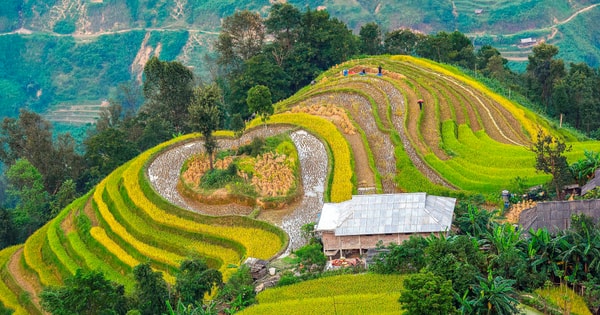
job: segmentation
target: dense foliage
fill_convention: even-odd
[[[407,308],[420,305],[427,301],[410,298],[413,290],[441,290],[443,282],[435,282],[436,277],[450,281],[454,298],[453,305],[463,314],[514,314],[517,303],[517,292],[532,292],[552,283],[558,283],[575,288],[586,286],[590,291],[585,296],[589,307],[593,309],[600,303],[594,293],[600,286],[600,280],[597,276],[599,266],[597,254],[600,237],[600,230],[594,220],[583,215],[576,215],[571,218],[571,229],[551,234],[545,229],[529,232],[529,237],[508,223],[498,223],[497,216],[486,214],[487,210],[477,208],[473,205],[467,205],[467,211],[460,211],[454,223],[461,229],[447,236],[432,236],[425,238],[413,238],[400,244],[390,244],[381,252],[370,270],[380,273],[416,273],[412,266],[412,261],[423,261],[420,273],[429,272],[432,276],[413,276],[407,279],[413,281],[429,281],[427,285],[421,284],[413,289],[405,282],[405,289],[409,290],[406,296],[401,297],[402,303],[408,303]],[[407,253],[411,253],[410,260],[406,261]]]

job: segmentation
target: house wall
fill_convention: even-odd
[[[583,214],[595,218],[596,220],[600,219],[600,200],[586,200],[564,201],[549,202],[537,203],[536,207],[525,210],[520,214],[519,225],[527,232],[531,229],[536,230],[545,226],[551,232],[567,229],[570,227],[571,216],[575,214]]]
[[[391,243],[401,244],[404,240],[408,240],[413,235],[417,236],[419,235],[426,237],[432,233],[394,234],[364,235],[346,236],[335,236],[333,232],[323,232],[322,235],[323,248],[325,252],[339,250],[358,250],[362,249],[365,250],[371,248],[376,248],[376,244],[381,240],[385,246]]]

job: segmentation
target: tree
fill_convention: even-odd
[[[85,151],[84,157],[88,166],[87,175],[89,184],[87,185],[92,186],[119,166],[137,155],[139,151],[134,144],[127,139],[127,135],[122,131],[118,129],[110,128],[90,137],[84,141]]]
[[[231,114],[241,113],[242,117],[247,118],[249,114],[246,99],[248,90],[257,85],[263,85],[269,88],[272,92],[272,101],[278,101],[284,99],[292,94],[291,86],[292,84],[290,75],[284,71],[284,69],[276,64],[274,60],[267,53],[260,54],[251,58],[244,63],[238,75],[230,80],[230,94],[228,97],[229,110]],[[270,49],[270,45],[269,47],[265,49]]]
[[[221,97],[220,92],[217,86],[213,84],[213,85],[203,88],[199,88],[195,91],[193,100],[188,109],[190,113],[191,125],[193,130],[196,130],[202,133],[204,140],[204,146],[210,161],[210,169],[213,170],[213,154],[218,145],[213,133],[219,127],[220,115],[220,111],[218,105]]]
[[[562,60],[554,60],[553,57],[558,54],[558,48],[552,45],[541,43],[541,44],[534,46],[532,50],[533,54],[528,56],[529,62],[526,69],[526,72],[531,91],[533,90],[545,106],[547,113],[554,86],[556,80],[564,76],[564,65]]]
[[[188,114],[187,107],[190,103],[193,96],[194,75],[191,70],[179,62],[175,61],[160,61],[158,58],[154,57],[148,61],[144,67],[144,72],[145,80],[143,84],[143,92],[146,102],[141,109],[153,117],[157,117],[169,123],[174,133],[184,132]]]
[[[221,273],[217,270],[208,268],[207,264],[203,260],[197,259],[190,260],[185,260],[180,264],[179,273],[176,278],[175,289],[179,298],[184,305],[194,304],[202,300],[205,294],[210,294],[214,286],[219,286],[223,282]]]
[[[477,240],[465,235],[458,235],[449,237],[433,235],[427,238],[428,245],[425,249],[426,270],[452,281],[452,287],[457,292],[463,292],[473,285],[473,280],[480,274],[486,263],[484,254],[480,250]]]
[[[231,122],[231,128],[234,132],[235,136],[239,138],[240,137],[242,136],[246,127],[245,122],[242,117],[241,114],[237,113],[233,115]]]
[[[280,66],[282,66],[284,62],[289,56],[298,39],[301,20],[301,12],[294,6],[287,3],[275,3],[270,7],[269,15],[265,21],[266,31],[275,38],[271,46],[270,50],[276,62]]]
[[[13,214],[14,225],[22,234],[19,240],[23,240],[50,219],[49,206],[49,197],[43,186],[42,174],[28,161],[24,159],[19,159],[8,169],[7,174],[8,185],[7,192],[9,200],[14,207]]]
[[[385,247],[386,251],[381,252],[376,258],[374,264],[371,265],[369,269],[377,273],[387,274],[396,273],[415,273],[425,267],[425,249],[428,244],[424,237],[412,236],[409,239],[404,241],[399,245],[392,243]]]
[[[380,28],[378,24],[374,22],[370,22],[362,26],[359,32],[360,39],[361,45],[361,52],[368,55],[379,55],[382,50],[382,33]]]
[[[218,299],[229,306],[227,309],[230,314],[237,312],[255,303],[256,292],[254,290],[253,280],[250,269],[247,265],[241,265],[235,273],[230,277],[228,281],[219,292]]]
[[[149,263],[144,263],[136,266],[133,270],[134,277],[136,282],[134,294],[134,304],[136,305],[136,309],[140,311],[140,314],[145,315],[162,314],[167,311],[166,302],[169,298],[169,293],[167,283],[163,278],[162,273],[153,271]]]
[[[57,158],[61,158],[62,162],[67,163],[71,160],[77,159],[71,155],[67,156],[69,149],[71,154],[75,154],[73,147],[73,142],[70,142],[71,148],[67,148],[69,141],[66,136],[61,140],[65,146],[62,152],[63,156],[59,155],[53,144],[51,126],[49,122],[45,120],[38,114],[21,109],[18,119],[10,118],[4,119],[0,133],[0,160],[4,163],[10,166],[18,159],[26,159],[43,175],[45,190],[54,194],[65,179],[65,174],[72,174],[68,169],[74,165],[57,163]]]
[[[571,146],[567,146],[565,143],[554,137],[544,133],[543,129],[539,129],[535,143],[529,149],[536,154],[536,162],[535,166],[536,170],[552,175],[552,183],[555,189],[557,199],[562,201],[562,187],[570,181],[571,177],[566,157],[562,154],[571,150]]]
[[[260,116],[263,123],[264,124],[274,112],[274,109],[272,104],[271,93],[268,87],[262,85],[258,85],[251,88],[248,92],[246,101],[248,105],[249,110],[256,113]]]
[[[11,211],[0,207],[0,250],[11,245],[15,244],[17,240],[16,236],[16,232],[15,228],[13,224],[13,220]]]
[[[245,61],[258,54],[262,49],[265,36],[265,28],[262,19],[258,13],[253,12],[246,10],[241,11],[236,11],[234,14],[223,19],[219,36],[215,45],[220,57],[218,62],[223,65],[232,67],[235,71]]]
[[[446,280],[442,277],[429,272],[422,272],[408,276],[404,281],[404,289],[398,301],[401,303],[401,308],[405,310],[404,314],[408,315],[455,314],[457,311],[453,304],[453,295],[452,284],[450,280]]]
[[[65,280],[65,286],[61,287],[46,287],[40,294],[42,309],[55,315],[88,314],[125,314],[126,299],[124,295],[124,287],[108,280],[104,276],[102,272],[98,271],[86,271],[78,269],[75,274]]]
[[[425,39],[424,35],[415,33],[408,29],[399,29],[385,34],[384,45],[386,53],[393,54],[411,55],[415,54],[416,47],[418,46],[421,41]]]

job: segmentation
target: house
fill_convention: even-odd
[[[324,253],[331,258],[338,257],[345,257],[352,253],[362,254],[366,250],[375,248],[380,241],[385,245],[393,242],[399,244],[406,240],[412,235],[428,236],[432,233],[439,234],[446,233],[450,230],[456,202],[456,198],[434,196],[423,193],[405,193],[401,194],[356,195],[350,200],[339,203],[324,203],[315,231],[321,235]]]
[[[531,38],[524,38],[520,39],[520,44],[523,45],[527,45],[534,44],[536,43],[536,39],[529,37]]]

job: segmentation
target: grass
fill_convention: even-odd
[[[326,277],[302,282],[287,286],[268,289],[257,295],[258,304],[246,309],[239,313],[243,315],[256,314],[394,314],[401,314],[400,305],[397,301],[403,288],[403,275],[351,274]]]
[[[570,289],[565,287],[563,284],[559,287],[554,287],[535,290],[535,292],[550,303],[550,305],[557,308],[564,313],[569,313],[575,315],[592,315],[582,297],[578,295]]]

